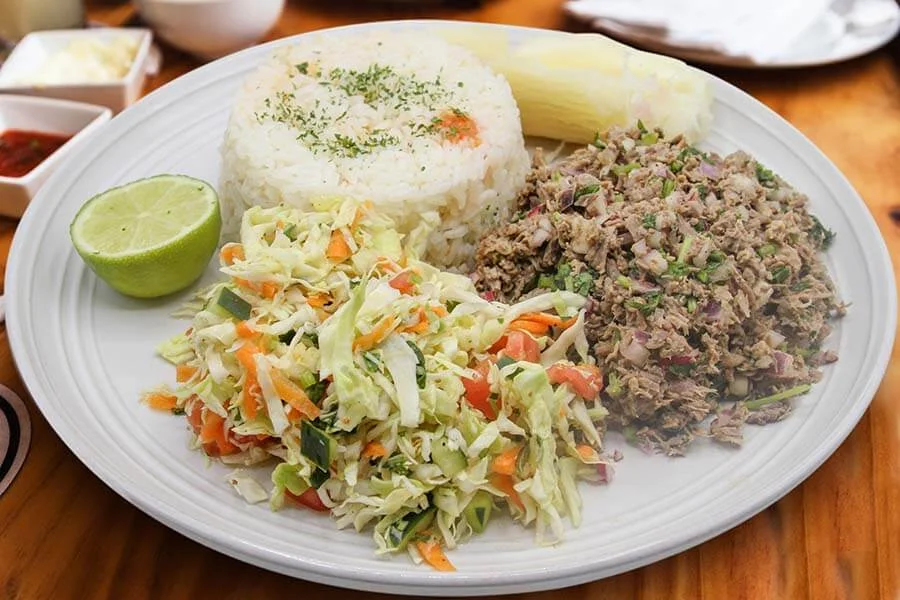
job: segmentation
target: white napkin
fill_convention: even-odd
[[[573,0],[566,4],[570,12],[588,19],[611,22],[621,29],[625,28],[637,34],[651,36],[657,41],[667,45],[746,58],[761,64],[769,62],[784,54],[800,37],[831,10],[834,0]],[[853,4],[869,5],[882,4],[880,0],[849,0]],[[837,0],[843,10],[848,8],[848,0]]]

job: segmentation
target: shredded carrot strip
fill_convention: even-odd
[[[258,384],[255,378],[248,373],[242,390],[241,399],[243,411],[243,415],[246,420],[251,420],[255,419],[258,413],[258,404],[256,395],[258,388]]]
[[[401,270],[399,265],[390,259],[385,257],[381,257],[376,264],[376,266],[382,269],[382,270],[395,273]]]
[[[355,233],[364,215],[362,208],[357,208],[355,213],[354,218],[350,225],[351,232]]]
[[[327,294],[321,293],[319,294],[314,294],[307,297],[307,303],[311,306],[315,308],[319,308],[324,307],[330,300],[330,296]]]
[[[177,398],[173,395],[161,393],[150,393],[145,398],[146,403],[153,409],[170,411],[176,407],[177,402]]]
[[[591,446],[584,444],[580,444],[576,446],[577,453],[585,460],[589,461],[597,458],[596,451]]]
[[[431,307],[431,309],[437,316],[441,317],[445,317],[449,314],[445,306],[441,305],[436,305]]]
[[[428,330],[430,323],[429,323],[424,309],[420,308],[418,311],[418,321],[414,324],[406,326],[400,329],[401,332],[422,333]]]
[[[203,416],[203,422],[200,433],[200,440],[204,443],[215,442],[221,454],[229,454],[240,450],[230,442],[226,434],[225,427],[225,420],[217,414],[208,410]]]
[[[326,257],[335,262],[343,262],[351,256],[352,252],[343,234],[339,229],[332,231],[330,240],[326,252]]]
[[[387,450],[381,443],[376,440],[372,440],[363,449],[361,456],[365,458],[375,458],[382,457],[387,455]]]
[[[513,486],[514,486],[514,482],[512,476],[495,473],[490,476],[489,480],[492,485],[507,495],[509,502],[523,511],[526,509],[518,493]]]
[[[372,348],[377,345],[387,337],[394,327],[395,318],[390,315],[380,321],[375,326],[370,333],[358,337],[353,341],[353,350],[367,350]]]
[[[194,367],[184,364],[176,365],[176,381],[179,383],[183,383],[189,381],[194,375],[198,369]]]
[[[561,324],[564,321],[558,316],[540,312],[524,313],[517,318],[524,319],[535,322],[545,324],[549,326],[556,326]]]
[[[253,337],[256,333],[250,325],[250,324],[245,321],[240,321],[236,326],[236,331],[238,336],[242,338],[249,338]]]
[[[255,290],[256,288],[255,284],[246,279],[234,277],[233,280],[235,284],[241,287],[246,288],[251,290]]]
[[[515,473],[516,462],[520,451],[519,447],[513,447],[496,456],[491,465],[491,470],[495,473],[511,476]]]
[[[434,541],[421,541],[416,543],[416,547],[419,553],[426,562],[438,571],[445,571],[447,572],[456,570],[453,564],[448,559],[440,545]]]
[[[575,324],[577,320],[577,316],[566,320],[563,320],[558,326],[559,328],[563,330],[567,329]]]
[[[249,374],[256,378],[257,372],[254,356],[261,352],[260,348],[253,343],[248,341],[235,351],[235,356],[247,372]]]
[[[220,252],[220,258],[223,263],[227,265],[232,265],[237,260],[245,260],[244,250],[242,244],[230,243],[223,246]]]
[[[510,323],[509,328],[527,332],[537,335],[545,335],[549,328],[546,324],[521,318],[518,318]]]
[[[277,394],[285,401],[300,413],[310,419],[314,419],[318,417],[320,413],[320,409],[312,402],[302,388],[294,383],[286,377],[278,370],[272,369],[269,373]]]
[[[305,416],[296,409],[290,405],[287,407],[286,414],[289,422],[296,425],[302,422]]]
[[[261,290],[261,295],[265,298],[270,299],[274,298],[278,291],[278,285],[272,282],[267,282],[262,283]]]

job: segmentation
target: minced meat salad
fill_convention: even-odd
[[[486,234],[479,247],[474,278],[482,291],[504,301],[514,301],[542,289],[570,289],[589,297],[586,333],[605,375],[604,402],[611,414],[606,422],[642,447],[679,456],[697,434],[740,445],[744,422],[762,424],[783,419],[790,411],[790,398],[805,393],[821,376],[818,366],[836,360],[836,354],[821,347],[830,331],[829,320],[846,312],[818,253],[830,246],[834,235],[806,210],[807,198],[748,155],[739,151],[724,158],[698,150],[680,137],[669,139],[638,124],[638,128],[612,130],[589,146],[549,165],[538,151],[527,184],[518,199],[518,218]],[[708,425],[700,425],[715,412]]]

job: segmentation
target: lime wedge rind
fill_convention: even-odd
[[[218,198],[214,189],[203,181],[183,175],[162,175],[137,181],[111,189],[92,198],[79,210],[70,226],[70,235],[75,249],[89,267],[102,279],[117,291],[130,296],[148,298],[163,296],[186,288],[198,279],[206,268],[218,245],[221,223]]]

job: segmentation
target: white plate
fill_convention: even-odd
[[[760,69],[800,68],[826,65],[847,61],[875,51],[890,42],[900,32],[900,9],[893,4],[893,0],[886,0],[886,4],[893,7],[893,17],[876,27],[860,28],[849,26],[841,16],[829,10],[791,45],[783,55],[764,63],[755,62],[745,57],[705,50],[694,47],[669,43],[663,36],[655,35],[652,31],[628,26],[612,20],[595,18],[586,11],[575,10],[566,5],[567,12],[574,18],[587,22],[598,31],[650,51],[657,52],[692,62],[720,66]]]
[[[684,460],[645,455],[629,447],[610,486],[583,486],[586,521],[557,547],[535,548],[531,533],[499,518],[485,535],[451,553],[458,572],[446,574],[415,566],[404,556],[377,558],[368,536],[337,530],[328,517],[292,509],[273,514],[264,506],[247,506],[221,479],[228,469],[206,465],[203,455],[188,451],[185,421],[148,410],[137,401],[140,391],[172,378],[172,370],[153,354],[156,342],[186,327],[168,316],[182,298],[151,302],[132,301],[112,292],[87,270],[69,244],[67,226],[82,202],[106,188],[152,174],[178,171],[216,182],[219,168],[218,149],[234,94],[243,79],[271,49],[272,45],[250,49],[192,72],[146,98],[114,120],[52,177],[28,210],[15,237],[7,273],[8,325],[13,353],[23,377],[42,412],[66,444],[100,478],[130,502],[167,525],[216,550],[272,570],[333,585],[372,591],[445,596],[529,591],[568,586],[632,569],[689,548],[748,519],[795,487],[833,452],[861,417],[881,380],[890,352],[897,312],[891,265],[883,240],[861,199],[833,164],[794,128],[754,99],[720,80],[715,80],[715,126],[705,145],[721,153],[743,147],[810,195],[814,211],[839,234],[828,259],[831,272],[853,308],[828,341],[842,356],[811,394],[798,400],[795,413],[782,423],[750,430],[748,443],[741,452],[699,442]],[[429,25],[407,22],[360,25],[339,30],[346,35],[366,29]],[[545,34],[538,30],[509,27],[513,41]],[[444,22],[443,27],[495,27]]]

